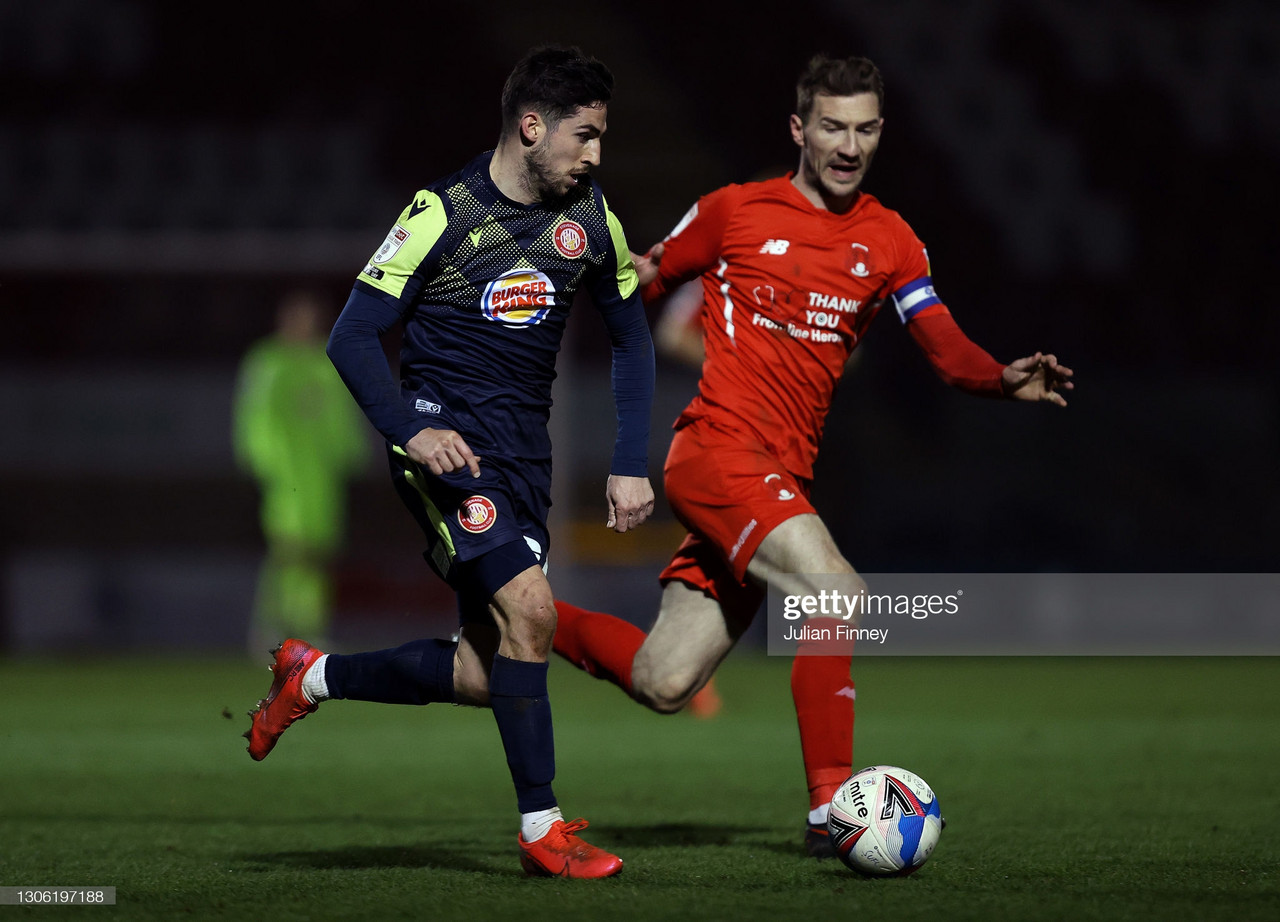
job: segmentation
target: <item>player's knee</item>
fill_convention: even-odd
[[[692,698],[702,684],[700,675],[694,672],[683,673],[673,672],[647,682],[643,689],[637,688],[637,693],[643,695],[641,701],[658,714],[674,714],[682,710]]]
[[[515,650],[523,654],[545,659],[550,652],[556,623],[556,614],[553,602],[543,604],[531,605],[509,613],[505,627],[505,635]]]

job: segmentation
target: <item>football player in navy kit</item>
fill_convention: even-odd
[[[604,319],[612,343],[617,432],[606,496],[608,526],[622,533],[646,521],[655,499],[647,474],[647,440],[654,379],[653,351],[634,268],[622,230],[589,172],[598,164],[613,79],[606,66],[575,48],[548,46],[532,50],[515,66],[502,92],[502,129],[496,149],[417,193],[363,270],[329,339],[328,354],[368,418],[386,438],[393,481],[428,538],[427,560],[457,593],[461,627],[456,641],[416,640],[394,649],[349,655],[328,654],[292,637],[275,652],[273,685],[252,716],[249,753],[264,759],[286,728],[331,697],[408,704],[451,702],[492,708],[503,742],[522,818],[518,841],[522,866],[532,874],[594,879],[618,873],[622,861],[576,836],[586,821],[564,821],[552,788],[555,764],[546,670],[557,614],[545,571],[552,452],[547,431],[556,358],[573,296],[584,288]],[[399,382],[393,379],[379,337],[397,323],[404,325]]]

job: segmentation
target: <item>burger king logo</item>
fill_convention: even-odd
[[[558,252],[567,259],[576,259],[582,256],[586,249],[586,234],[581,225],[574,221],[566,219],[560,222],[553,231],[553,242]]]
[[[491,500],[481,495],[474,495],[467,498],[460,504],[457,515],[458,521],[462,528],[469,532],[478,534],[488,530],[494,523],[496,519],[496,509]]]
[[[550,278],[539,270],[522,268],[508,271],[487,285],[481,300],[481,310],[485,318],[512,326],[531,326],[541,322],[555,302],[556,289]]]

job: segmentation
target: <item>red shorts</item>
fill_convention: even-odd
[[[753,616],[764,596],[764,588],[745,584],[747,566],[763,538],[780,523],[797,515],[816,512],[809,500],[811,482],[791,475],[765,448],[748,435],[719,428],[705,420],[698,420],[675,432],[664,469],[665,494],[676,516],[691,532],[659,578],[664,585],[675,578],[707,592],[727,609],[750,605]]]

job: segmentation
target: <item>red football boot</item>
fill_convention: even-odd
[[[288,639],[274,651],[274,663],[270,667],[275,677],[266,698],[259,701],[256,708],[250,712],[251,727],[243,736],[249,740],[248,752],[253,759],[260,761],[269,754],[282,734],[294,721],[302,719],[319,708],[317,703],[307,703],[302,690],[302,679],[308,668],[324,653],[301,640]]]
[[[546,835],[532,843],[525,842],[522,835],[518,836],[521,852],[521,864],[528,875],[583,879],[594,879],[612,876],[621,871],[623,863],[620,858],[582,840],[575,833],[587,827],[587,820],[579,818],[568,822],[561,820],[555,821]]]

